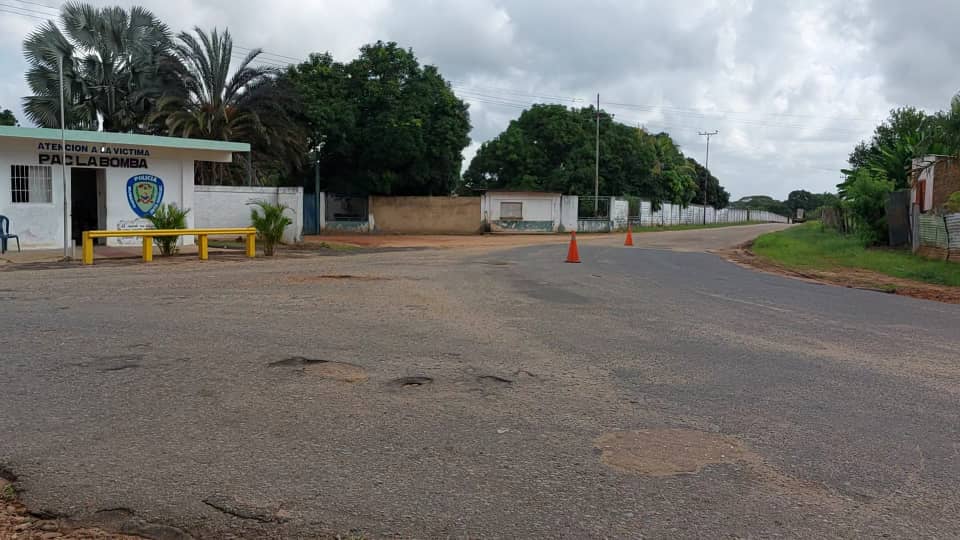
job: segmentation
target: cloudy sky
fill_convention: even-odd
[[[176,30],[228,25],[240,47],[263,47],[270,62],[284,63],[314,51],[330,51],[339,61],[352,59],[361,45],[381,38],[412,47],[423,62],[436,64],[460,96],[470,102],[474,143],[465,151],[469,160],[480,143],[496,135],[531,102],[557,102],[583,106],[600,94],[602,106],[623,122],[670,133],[688,154],[703,162],[706,141],[697,132],[719,130],[711,145],[711,168],[734,197],[764,193],[783,199],[791,189],[834,190],[847,154],[893,107],[909,104],[932,110],[943,109],[960,87],[958,63],[960,3],[955,0],[675,0],[668,2],[657,0],[420,0],[144,0],[138,3],[152,10]],[[21,119],[20,99],[26,92],[21,44],[26,34],[59,5],[55,0],[1,0],[0,11],[0,107],[13,109]],[[96,5],[117,4],[93,0]]]

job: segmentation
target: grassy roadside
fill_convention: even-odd
[[[819,223],[812,222],[785,230],[760,236],[754,243],[752,249],[755,254],[796,270],[819,270],[856,269],[867,270],[893,277],[939,285],[960,286],[960,263],[929,260],[915,256],[908,251],[866,248],[856,237],[844,236],[834,231],[822,227]]]

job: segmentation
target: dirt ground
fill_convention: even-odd
[[[728,260],[742,266],[762,271],[820,283],[824,283],[859,289],[869,290],[953,304],[960,304],[960,288],[926,283],[894,277],[866,270],[847,268],[838,268],[834,270],[800,270],[792,269],[773,261],[756,255],[750,248],[752,244],[748,243],[734,249],[713,251]]]
[[[360,234],[326,234],[318,236],[305,236],[303,244],[307,246],[323,243],[340,244],[374,248],[417,248],[450,249],[505,247],[505,248],[532,245],[563,243],[569,241],[569,234],[519,235],[382,235]],[[603,238],[609,235],[588,235],[580,234],[578,240]]]

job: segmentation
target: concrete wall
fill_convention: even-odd
[[[285,229],[283,242],[288,243],[295,243],[302,240],[303,221],[303,187],[285,187],[281,188],[252,186],[194,186],[194,199],[191,214],[194,214],[195,226],[199,228],[222,227],[251,227],[250,216],[253,202],[262,201],[285,204],[291,208],[286,213],[294,222]]]
[[[550,193],[518,192],[488,192],[482,197],[481,208],[485,221],[489,225],[491,232],[535,232],[542,233],[557,232],[561,225],[561,195]],[[502,219],[500,213],[501,203],[522,203],[522,219]]]
[[[578,221],[579,197],[574,195],[571,196],[565,195],[561,199],[561,224],[559,232],[568,232],[578,230]]]
[[[611,226],[612,230],[625,230],[628,222],[629,206],[628,200],[612,198],[610,205],[611,210],[610,214]]]
[[[481,197],[394,197],[372,196],[370,200],[370,212],[375,218],[374,231],[386,233],[471,234],[482,232],[483,226],[481,219]]]

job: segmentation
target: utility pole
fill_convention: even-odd
[[[707,174],[704,180],[703,195],[703,224],[706,225],[707,192],[711,175],[709,169],[709,146],[711,137],[719,133],[716,129],[712,132],[699,132],[699,136],[705,136],[707,141],[705,167]]]
[[[596,124],[596,146],[595,169],[595,210],[594,217],[597,217],[599,198],[599,178],[600,128],[600,95],[598,92],[597,97]]]
[[[63,69],[63,55],[58,56],[59,93],[60,117],[60,132],[61,144],[60,149],[63,196],[64,246],[64,259],[69,261],[72,257],[72,238],[71,223],[72,217],[71,198],[65,163],[65,119]]]

